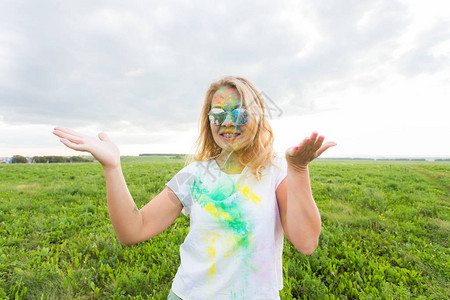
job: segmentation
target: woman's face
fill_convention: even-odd
[[[247,124],[239,126],[232,123],[231,114],[234,109],[241,107],[241,98],[236,88],[229,87],[225,86],[226,87],[220,87],[215,93],[212,98],[211,109],[220,108],[226,111],[226,117],[224,121],[221,125],[216,125],[210,122],[210,126],[214,140],[219,147],[226,151],[235,151],[244,147],[249,141],[247,131],[248,122]],[[246,108],[243,103],[242,108]]]

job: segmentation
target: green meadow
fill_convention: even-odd
[[[302,255],[285,239],[283,260],[284,286],[280,294],[282,299],[449,299],[450,283],[449,239],[450,209],[449,195],[450,183],[450,162],[317,161],[310,165],[313,194],[322,216],[322,229],[319,246],[311,256]],[[28,164],[0,165],[0,299],[165,299],[179,264],[179,248],[189,230],[189,219],[182,214],[172,226],[155,238],[137,245],[124,247],[118,242],[109,219],[106,204],[106,191],[102,169],[98,163],[67,164]],[[182,159],[167,159],[150,161],[146,158],[128,158],[123,160],[123,169],[129,188],[138,207],[142,207],[163,189],[166,183],[183,165]]]

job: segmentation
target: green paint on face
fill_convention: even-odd
[[[213,96],[211,105],[214,107],[222,108],[228,111],[232,111],[236,108],[241,107],[241,101],[240,96],[236,88],[224,87],[222,87],[217,90]]]

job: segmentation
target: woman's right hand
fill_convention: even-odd
[[[120,166],[120,153],[118,148],[108,137],[105,133],[99,133],[98,138],[84,135],[68,128],[56,127],[52,133],[61,138],[60,141],[66,146],[77,151],[82,151],[91,153],[97,161],[101,163],[104,168],[114,168]]]

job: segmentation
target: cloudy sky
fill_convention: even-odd
[[[352,156],[427,156],[450,157],[450,3],[444,0],[412,1],[379,0],[259,1],[113,1],[19,1],[5,0],[0,2],[0,156],[25,155],[74,155],[79,153],[64,147],[52,133],[54,126],[70,127],[83,133],[94,135],[103,130],[119,145],[122,155],[136,155],[140,153],[190,153],[198,131],[198,119],[203,98],[210,83],[225,75],[238,75],[248,78],[280,109],[280,113],[272,116],[271,124],[275,132],[275,149],[280,152],[295,144],[315,130],[339,144],[323,155],[329,157]]]

